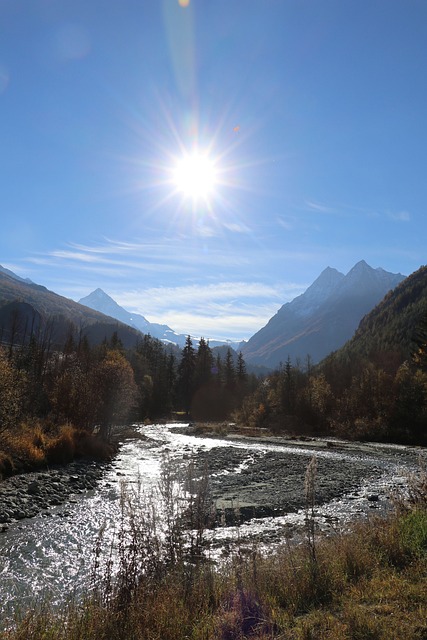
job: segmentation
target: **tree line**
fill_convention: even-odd
[[[332,435],[345,438],[423,444],[427,444],[427,316],[418,328],[412,344],[411,356],[402,361],[401,349],[379,352],[371,359],[348,351],[336,352],[314,368],[308,356],[304,364],[291,362],[290,358],[276,371],[264,379],[253,394],[245,398],[237,415],[239,422],[254,427],[267,427],[276,431],[303,434]]]
[[[149,335],[141,335],[133,349],[125,349],[116,333],[98,345],[91,345],[85,336],[71,326],[62,348],[54,348],[44,332],[33,332],[28,340],[0,347],[0,434],[17,428],[22,421],[45,420],[53,425],[69,423],[80,429],[100,431],[102,435],[107,435],[111,427],[129,420],[140,421],[169,417],[174,413],[197,420],[223,420],[239,407],[245,395],[256,388],[256,378],[247,374],[245,362],[240,352],[236,357],[229,348],[224,357],[214,354],[207,341],[202,337],[196,346],[188,335],[184,348],[169,347]]]
[[[125,349],[117,333],[97,345],[91,344],[83,332],[71,325],[62,345],[52,345],[52,323],[25,334],[24,338],[0,346],[0,435],[15,432],[22,423],[41,421],[50,426],[69,424],[89,432],[97,431],[107,437],[112,426],[130,421],[143,421],[178,416],[189,419],[218,421],[230,418],[244,425],[267,428],[279,432],[341,436],[361,439],[386,440],[426,444],[427,438],[427,317],[417,327],[409,357],[402,358],[402,345],[371,351],[344,348],[314,367],[309,356],[303,364],[288,359],[278,370],[263,378],[248,374],[243,356],[229,349],[220,351],[211,349],[207,340],[201,337],[196,345],[189,335],[183,348],[164,344],[149,335],[141,335],[132,349]]]

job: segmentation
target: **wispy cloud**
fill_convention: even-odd
[[[216,284],[150,288],[138,290],[109,292],[119,304],[129,310],[143,315],[153,322],[166,323],[178,332],[198,333],[206,337],[240,339],[249,337],[263,326],[277,311],[280,306],[303,292],[306,287],[293,283],[284,283],[267,286],[258,282],[221,282]]]
[[[201,303],[205,305],[215,300],[232,301],[238,298],[243,300],[248,298],[267,299],[275,298],[279,301],[301,290],[301,285],[291,283],[274,286],[255,282],[239,282],[223,282],[207,285],[194,284],[194,285],[171,287],[158,287],[126,292],[117,290],[116,294],[120,299],[122,304],[134,307],[135,312],[143,300],[145,305],[149,299],[155,301],[156,305],[166,308],[175,303]]]
[[[306,266],[314,257],[313,251],[304,252],[282,247],[273,249],[260,245],[243,248],[230,240],[226,242],[189,242],[187,237],[166,237],[152,242],[136,240],[129,242],[107,239],[93,245],[73,243],[46,253],[30,256],[26,261],[39,273],[49,274],[47,280],[30,273],[30,277],[61,293],[77,300],[99,286],[127,310],[144,315],[149,321],[167,324],[176,331],[211,338],[240,340],[249,337],[263,326],[281,306],[303,292],[308,285],[289,281],[285,276],[282,281],[272,282],[271,275],[266,282],[262,282],[266,265],[292,263],[294,272],[297,264]],[[244,232],[243,227],[239,228],[236,233]]]
[[[395,221],[402,222],[409,222],[411,219],[409,212],[405,211],[402,211],[398,212],[389,212],[388,214],[391,219]]]
[[[278,216],[277,221],[279,225],[280,226],[284,229],[288,231],[292,230],[294,227],[294,220],[288,217]]]
[[[400,222],[408,222],[411,220],[411,216],[409,212],[405,210],[399,211],[395,211],[383,210],[372,207],[362,207],[346,203],[338,203],[331,205],[306,199],[304,203],[306,208],[311,211],[320,213],[331,214],[352,215],[352,214],[360,216],[361,215],[371,218],[388,218]]]
[[[313,200],[305,200],[305,204],[308,209],[315,212],[322,213],[334,214],[338,212],[336,207],[331,206],[323,203],[317,202]]]
[[[258,310],[258,315],[230,314],[226,314],[207,317],[201,317],[190,312],[186,311],[176,311],[172,313],[166,314],[162,317],[162,322],[173,328],[176,332],[181,333],[189,334],[198,338],[202,337],[213,340],[229,340],[240,341],[244,339],[248,339],[266,324],[271,317],[278,310],[273,307],[265,307]]]
[[[236,233],[246,233],[244,234],[250,233],[250,228],[246,225],[242,223],[223,223],[224,228],[225,228],[229,231]]]
[[[150,242],[126,243],[106,240],[104,245],[87,246],[70,243],[67,248],[53,250],[42,255],[35,255],[27,258],[27,262],[34,264],[66,267],[81,264],[86,269],[105,267],[106,273],[113,268],[154,272],[163,272],[172,271],[188,272],[196,265],[202,266],[219,265],[234,267],[250,263],[250,257],[217,247],[206,250],[188,243],[186,238],[175,237],[165,239],[161,242],[154,243]]]

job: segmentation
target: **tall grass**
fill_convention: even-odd
[[[164,469],[156,501],[144,495],[140,486],[133,491],[123,488],[122,513],[116,540],[109,546],[114,552],[101,564],[102,535],[96,556],[92,586],[82,604],[74,603],[63,613],[51,612],[46,606],[37,613],[31,613],[12,630],[0,634],[1,640],[220,640],[259,639],[306,640],[313,639],[336,640],[421,640],[427,638],[427,520],[425,475],[413,476],[410,495],[418,495],[417,500],[405,499],[388,519],[372,518],[355,526],[352,534],[337,534],[327,539],[319,539],[315,533],[314,510],[308,513],[307,543],[292,547],[286,544],[272,555],[262,557],[256,547],[247,555],[241,549],[223,565],[216,566],[203,555],[203,531],[208,517],[209,492],[206,477],[196,478],[191,468],[186,482],[169,463]],[[314,492],[315,463],[307,471],[306,486],[308,501]]]
[[[35,422],[37,423],[22,423],[16,430],[3,432],[0,443],[0,479],[18,472],[36,470],[54,464],[65,464],[77,458],[87,457],[93,459],[104,460],[110,458],[114,451],[112,444],[91,433],[68,424],[57,426]]]

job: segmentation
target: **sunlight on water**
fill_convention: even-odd
[[[0,535],[0,612],[4,615],[16,606],[24,610],[37,595],[46,594],[52,603],[61,604],[67,594],[78,594],[79,590],[90,584],[94,561],[94,551],[100,529],[104,528],[104,541],[109,548],[120,524],[121,504],[120,498],[123,481],[136,490],[141,487],[147,494],[158,486],[164,457],[179,462],[218,447],[229,447],[246,450],[248,454],[235,468],[223,470],[218,473],[242,472],[254,463],[254,453],[283,452],[309,457],[314,453],[309,447],[287,447],[281,444],[252,442],[224,439],[200,438],[175,432],[174,425],[150,425],[139,428],[140,438],[128,441],[122,446],[119,455],[106,470],[97,490],[74,496],[66,504],[50,508],[47,512],[29,520],[12,523],[7,531]],[[254,518],[237,529],[228,526],[209,531],[206,536],[213,544],[212,557],[220,557],[224,550],[224,544],[243,536],[260,542],[268,535],[270,542],[275,539],[283,541],[290,525],[303,525],[304,511],[275,518]],[[354,499],[327,504],[318,509],[318,521],[326,527],[340,522],[342,526],[360,511],[360,501]],[[317,456],[339,459],[355,457],[354,453],[326,450],[316,451]],[[372,490],[367,482],[360,495]],[[357,454],[358,459],[363,458],[363,454]]]

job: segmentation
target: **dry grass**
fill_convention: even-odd
[[[270,557],[261,557],[255,548],[250,556],[237,553],[225,566],[217,567],[201,560],[199,550],[185,539],[182,516],[174,507],[174,476],[168,471],[163,480],[162,496],[171,510],[166,530],[160,538],[153,513],[139,507],[134,498],[123,500],[123,519],[121,526],[119,575],[115,581],[107,572],[98,584],[98,589],[81,605],[74,605],[60,615],[45,610],[38,614],[33,613],[14,630],[0,634],[1,640],[240,640],[244,638],[263,640],[275,638],[283,640],[425,640],[427,636],[427,512],[424,499],[404,503],[388,520],[374,518],[357,526],[351,534],[319,540],[312,538],[312,529],[308,528],[307,543],[295,548],[285,545]],[[413,494],[421,496],[426,477],[413,478]]]
[[[244,426],[233,422],[225,421],[220,422],[196,422],[193,426],[194,432],[198,435],[205,435],[219,437],[223,437],[227,435],[240,435],[248,437],[253,437],[257,438],[261,437],[265,437],[273,434],[274,433],[265,428]]]
[[[97,460],[104,460],[110,458],[114,451],[114,447],[97,436],[84,430],[78,429],[69,424],[54,427],[48,424],[44,426],[42,423],[28,424],[23,423],[17,430],[3,433],[0,445],[0,478],[8,476],[16,472],[36,470],[54,464],[65,464],[77,458],[85,457]]]

